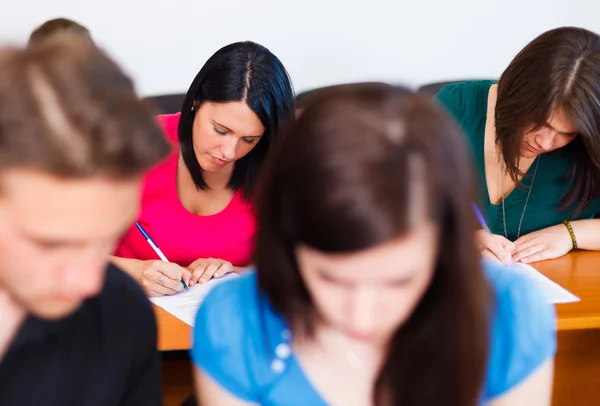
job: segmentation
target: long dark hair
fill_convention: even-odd
[[[500,146],[509,174],[517,184],[523,174],[518,168],[521,146],[525,131],[529,128],[540,128],[546,124],[551,114],[557,111],[563,112],[580,135],[564,148],[573,157],[570,169],[566,175],[570,185],[562,199],[562,209],[571,209],[575,215],[600,196],[600,36],[583,28],[563,27],[543,33],[521,50],[500,77],[495,115],[496,129],[496,141]]]
[[[293,115],[295,107],[295,96],[288,73],[279,59],[266,48],[250,41],[230,44],[217,51],[204,65],[194,79],[184,99],[179,123],[178,136],[183,160],[197,188],[204,189],[208,187],[204,179],[193,148],[193,123],[196,111],[192,107],[207,101],[221,103],[235,101],[244,101],[257,116],[265,128],[265,133],[253,150],[235,163],[233,174],[227,187],[235,191],[241,188],[245,200],[251,198],[259,169],[269,151],[272,150],[278,139],[280,131],[286,120]]]
[[[394,334],[385,363],[376,382],[374,402],[378,405],[422,406],[442,403],[451,406],[476,405],[481,394],[487,363],[489,318],[492,291],[481,269],[480,256],[473,242],[474,220],[468,204],[473,195],[470,160],[459,131],[448,117],[429,101],[403,88],[380,85],[353,85],[324,93],[309,103],[301,116],[286,131],[280,149],[270,159],[257,196],[258,228],[256,255],[259,287],[291,326],[299,326],[311,336],[315,322],[315,309],[299,271],[293,249],[300,242],[323,252],[348,252],[362,250],[409,233],[413,226],[414,184],[423,189],[426,199],[420,205],[423,216],[439,227],[438,256],[432,282],[411,316]]]

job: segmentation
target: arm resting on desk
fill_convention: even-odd
[[[520,383],[512,389],[489,402],[488,406],[528,406],[532,405],[541,406],[551,406],[553,373],[553,358],[542,365],[524,381]]]
[[[526,263],[535,262],[556,258],[565,255],[573,249],[573,245],[568,228],[563,224],[558,224],[522,236],[515,241],[516,248],[512,256],[512,260]],[[577,242],[577,248],[587,250],[600,250],[600,219],[587,219],[585,220],[578,220],[570,222],[574,234]]]
[[[600,250],[600,219],[588,219],[586,220],[579,220],[571,222],[571,225],[577,241],[578,248],[586,250]]]

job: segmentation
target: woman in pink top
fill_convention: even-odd
[[[114,262],[140,282],[148,294],[154,296],[172,294],[182,289],[181,278],[191,286],[249,265],[254,249],[255,222],[252,195],[261,165],[278,140],[281,128],[294,111],[294,94],[289,76],[279,59],[263,46],[250,42],[242,42],[229,45],[216,52],[204,65],[192,83],[183,103],[181,114],[158,116],[166,136],[173,142],[174,154],[147,175],[144,186],[139,221],[171,263],[162,262],[134,225],[125,235],[115,251]]]

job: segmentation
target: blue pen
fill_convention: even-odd
[[[492,234],[491,231],[488,226],[483,215],[476,204],[473,202],[471,202],[471,205],[476,216],[482,228],[487,232],[491,234]]]
[[[481,226],[487,233],[492,234],[492,233],[487,224],[483,215],[477,205],[473,202],[471,202],[471,206]],[[508,253],[509,259],[509,264],[512,260],[512,256],[510,252]]]
[[[135,224],[136,226],[148,243],[153,249],[159,257],[163,262],[169,262],[168,260],[162,252],[158,247],[157,245],[144,228],[136,221]],[[183,279],[180,280],[184,287],[186,291],[189,291],[189,288]]]

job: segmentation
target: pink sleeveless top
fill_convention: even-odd
[[[217,258],[229,261],[235,266],[245,266],[251,261],[254,245],[256,226],[254,211],[252,205],[243,202],[240,190],[236,191],[232,199],[225,209],[213,215],[203,216],[192,214],[184,208],[179,199],[176,183],[176,175],[178,156],[178,125],[180,113],[176,114],[158,116],[158,120],[169,140],[173,143],[175,151],[172,155],[148,173],[145,179],[142,193],[141,210],[138,221],[147,231],[170,262],[186,267],[199,258]],[[143,260],[160,259],[134,225],[127,232],[119,243],[115,252],[116,256]]]

